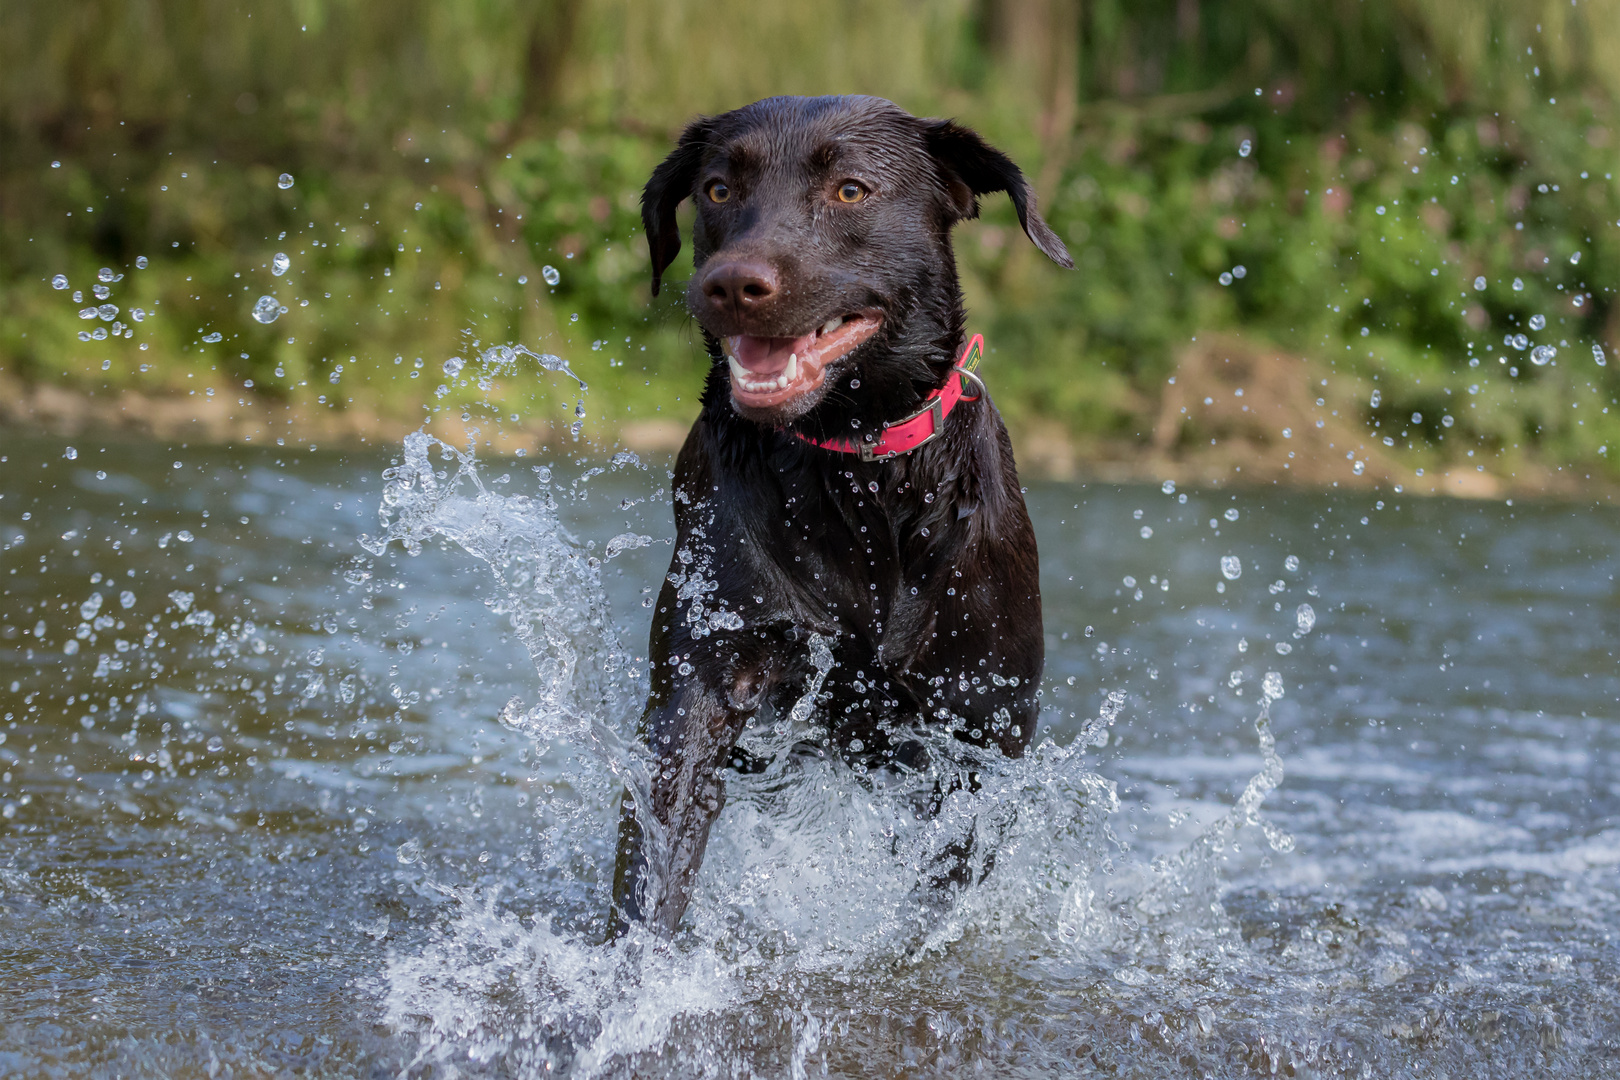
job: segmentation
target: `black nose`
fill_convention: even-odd
[[[776,273],[769,265],[761,262],[727,261],[706,269],[702,281],[702,291],[711,307],[718,309],[730,309],[740,312],[760,307],[776,295],[778,289]]]

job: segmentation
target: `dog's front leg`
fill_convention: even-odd
[[[628,787],[623,795],[614,880],[610,938],[623,934],[631,922],[640,922],[667,936],[673,934],[685,911],[705,851],[711,826],[724,804],[725,792],[721,770],[728,762],[741,731],[780,676],[769,647],[775,636],[741,628],[695,639],[685,633],[653,635],[653,685],[641,729],[650,753],[650,791],[642,795],[643,807]]]
[[[623,795],[614,881],[614,937],[623,932],[631,921],[644,923],[666,937],[674,932],[690,899],[692,886],[706,848],[711,825],[724,804],[725,790],[719,771],[728,758],[746,717],[728,710],[705,688],[690,684],[665,703],[652,705],[644,718],[644,727],[652,754],[650,807],[640,807],[628,787]]]

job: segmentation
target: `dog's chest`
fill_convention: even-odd
[[[938,603],[939,548],[922,534],[925,504],[895,497],[892,492],[870,490],[875,481],[836,474],[827,482],[788,489],[780,513],[756,548],[773,562],[772,571],[784,598],[792,597],[811,611],[783,611],[789,617],[809,615],[815,622],[835,624],[841,632],[863,639],[876,656],[896,659],[912,654]]]

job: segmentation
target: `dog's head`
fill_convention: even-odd
[[[728,367],[731,401],[740,415],[773,425],[796,421],[825,402],[862,427],[862,400],[914,397],[936,383],[960,327],[960,299],[949,231],[956,222],[977,216],[979,195],[1003,191],[1011,197],[1028,238],[1055,262],[1072,268],[1068,251],[1036,211],[1035,193],[1016,165],[975,133],[948,120],[914,118],[886,100],[869,97],[776,98],[692,123],[646,185],[641,205],[651,258],[653,292],[681,246],[675,208],[687,197],[698,207],[693,239],[696,272],[687,289],[687,305]]]

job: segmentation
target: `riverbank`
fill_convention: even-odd
[[[1411,452],[1390,445],[1362,423],[1354,402],[1362,389],[1354,382],[1321,377],[1307,360],[1245,349],[1240,341],[1223,337],[1186,350],[1157,404],[1142,407],[1135,438],[1085,437],[1051,421],[1008,419],[1021,473],[1030,478],[1213,487],[1285,486],[1308,490],[1381,488],[1405,493],[1473,499],[1520,497],[1578,498],[1613,503],[1620,486],[1587,470],[1505,455],[1463,452],[1453,459],[1415,464]],[[164,394],[115,387],[97,392],[26,382],[0,372],[0,430],[78,437],[88,433],[115,434],[194,446],[215,444],[323,447],[395,446],[409,433],[422,428],[448,442],[503,455],[536,455],[552,450],[625,448],[650,457],[676,453],[686,436],[696,409],[676,403],[669,415],[618,421],[588,415],[577,433],[553,419],[479,419],[463,408],[426,408],[414,418],[358,398],[338,409],[311,397],[282,400],[220,385]]]

